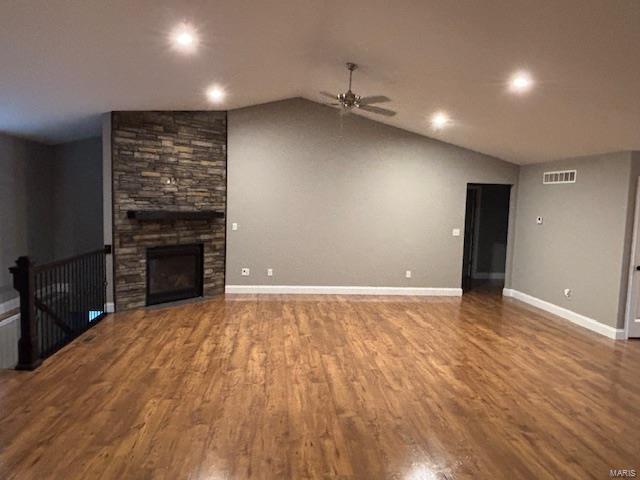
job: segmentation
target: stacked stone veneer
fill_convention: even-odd
[[[147,247],[200,243],[204,244],[204,295],[212,295],[224,292],[225,255],[225,220],[138,221],[127,218],[127,210],[226,210],[226,112],[112,112],[112,124],[113,214],[115,302],[117,311],[146,305],[146,251]],[[175,178],[175,183],[167,182]]]

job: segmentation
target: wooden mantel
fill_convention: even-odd
[[[223,219],[226,213],[222,210],[159,210],[127,210],[127,218],[142,221],[161,221],[184,220],[206,220]]]

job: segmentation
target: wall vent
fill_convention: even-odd
[[[575,183],[576,181],[577,170],[566,170],[564,171],[558,171],[544,172],[543,177],[543,184],[562,184]]]

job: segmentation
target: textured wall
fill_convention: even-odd
[[[112,112],[112,131],[113,213],[115,280],[115,301],[117,310],[144,306],[146,294],[146,247],[195,243],[204,243],[204,295],[210,295],[223,292],[225,268],[225,221],[199,221],[143,222],[127,219],[126,210],[224,210],[226,206],[226,114],[218,112]],[[171,177],[177,178],[177,185],[167,185],[166,180]]]
[[[356,115],[340,116],[337,110],[302,99],[293,99],[229,112],[229,162],[228,223],[239,223],[238,231],[228,231],[227,285],[302,285],[460,288],[464,236],[452,237],[452,228],[463,229],[467,183],[516,184],[519,167],[495,158],[375,122]],[[251,267],[251,276],[244,277],[239,274],[242,267]],[[266,268],[274,268],[274,277],[266,276]],[[405,270],[413,270],[413,278],[405,279]]]
[[[620,300],[626,291],[626,277],[628,256],[625,252],[631,226],[629,209],[634,209],[635,177],[630,183],[633,155],[629,152],[584,157],[541,164],[522,166],[520,171],[515,250],[512,277],[512,288],[592,318],[610,326],[621,328],[624,324],[624,303]],[[544,185],[542,181],[543,171],[578,169],[576,184],[556,185]],[[573,290],[571,298],[566,298],[563,293],[565,287]],[[535,224],[538,216],[545,218],[542,225]]]

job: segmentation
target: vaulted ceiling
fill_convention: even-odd
[[[25,0],[4,3],[0,16],[0,130],[53,143],[87,136],[99,132],[99,113],[112,110],[213,108],[203,94],[210,84],[219,84],[228,92],[223,103],[214,108],[231,109],[296,96],[325,102],[319,91],[343,91],[346,83],[345,61],[361,64],[354,78],[354,90],[363,95],[384,94],[393,100],[386,105],[399,113],[390,119],[364,114],[402,128],[519,163],[526,163],[615,150],[640,149],[640,2],[636,0],[246,0],[221,1],[195,0],[83,0]],[[201,42],[195,54],[181,55],[168,46],[169,31],[184,20],[196,27]],[[526,95],[510,95],[505,82],[518,69],[527,69],[535,79],[535,87]],[[454,122],[447,128],[433,132],[428,119],[437,110],[446,110]]]

